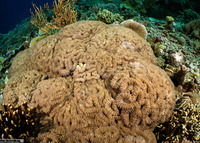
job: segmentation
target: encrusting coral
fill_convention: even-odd
[[[21,52],[16,56],[9,70],[9,81],[18,74],[28,72],[37,71],[38,75],[34,78],[42,80],[29,85],[30,78],[25,79],[26,83],[20,82],[13,87],[11,81],[5,86],[4,101],[11,104],[18,104],[17,101],[8,100],[10,95],[8,91],[23,90],[31,86],[35,89],[27,90],[25,95],[32,101],[28,100],[30,105],[37,108],[40,113],[46,116],[40,120],[42,127],[37,137],[33,140],[48,142],[48,141],[61,142],[136,142],[156,143],[156,139],[152,131],[160,123],[166,122],[171,115],[175,104],[175,95],[173,83],[164,71],[155,65],[156,61],[152,50],[148,43],[133,30],[119,25],[106,25],[105,23],[96,21],[82,21],[64,27],[61,31],[42,40],[37,43],[32,47]],[[14,96],[20,96],[18,93]]]

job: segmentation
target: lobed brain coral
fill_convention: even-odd
[[[9,71],[9,80],[18,76],[18,82],[14,87],[12,82],[8,82],[5,88],[4,99],[4,103],[18,104],[29,97],[28,99],[30,105],[37,108],[40,113],[45,114],[41,121],[42,127],[38,136],[34,139],[38,142],[47,142],[51,141],[58,142],[109,142],[113,143],[118,142],[144,142],[151,143],[156,142],[155,136],[152,132],[157,125],[166,121],[171,116],[175,103],[174,87],[172,82],[164,71],[155,65],[155,57],[151,48],[146,41],[131,29],[117,25],[107,25],[101,22],[93,21],[82,21],[66,26],[59,32],[40,41],[34,46],[19,53],[15,58]],[[34,71],[38,74],[28,74],[31,76],[24,79],[20,74],[32,73]],[[11,92],[15,93],[14,96],[22,99],[13,101],[10,97]],[[26,93],[24,94],[15,90],[22,90]],[[26,98],[21,97],[26,94]]]

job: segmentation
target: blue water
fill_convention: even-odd
[[[0,0],[0,33],[7,33],[11,30],[18,24],[23,20],[31,16],[30,12],[30,8],[32,8],[32,2],[36,4],[38,6],[42,6],[46,3],[48,2],[50,7],[52,4],[53,0]]]

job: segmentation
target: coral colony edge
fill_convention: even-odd
[[[0,86],[0,129],[1,141],[17,139],[21,139],[25,142],[29,142],[82,143],[184,143],[200,142],[200,41],[200,17],[195,5],[200,3],[194,0],[190,2],[190,6],[187,10],[188,1],[157,1],[139,0],[135,1],[127,0],[90,0],[86,1],[78,0],[54,0],[52,6],[47,3],[42,8],[33,3],[33,8],[30,12],[32,16],[26,19],[13,30],[6,34],[0,34],[0,69],[1,73]],[[165,5],[180,6],[181,13],[171,13],[162,19],[155,12],[162,14],[173,9],[165,9]],[[155,18],[150,15],[154,14]]]

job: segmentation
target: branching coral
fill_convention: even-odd
[[[155,65],[155,57],[151,48],[146,41],[133,30],[119,25],[110,25],[97,21],[82,21],[67,26],[57,33],[46,38],[40,41],[34,46],[20,53],[15,58],[9,72],[10,80],[15,77],[17,73],[26,73],[34,70],[48,76],[33,85],[34,90],[27,90],[25,95],[31,97],[30,105],[37,108],[40,113],[45,116],[41,120],[42,127],[39,134],[34,140],[39,141],[72,142],[145,142],[152,143],[157,142],[152,131],[159,123],[162,123],[168,119],[172,113],[175,102],[174,88],[173,84],[165,72]],[[23,90],[22,84],[18,83],[15,87],[10,88],[11,84],[6,85],[5,90],[10,91],[17,90]],[[17,101],[7,100],[3,102],[14,104],[18,104]],[[10,98],[10,92],[5,92],[4,97],[6,99]]]
[[[31,21],[31,23],[41,30],[45,32],[48,35],[50,35],[54,33],[54,29],[60,29],[64,27],[66,25],[76,22],[76,18],[77,14],[75,10],[74,9],[73,4],[77,1],[75,0],[54,0],[53,6],[53,10],[50,9],[47,3],[44,7],[47,11],[52,11],[54,15],[52,16],[52,20],[49,22],[47,19],[47,17],[42,7],[38,8],[34,3],[33,5],[34,11],[35,9],[35,14],[31,11],[32,16]]]
[[[195,141],[199,142],[200,140],[200,111],[199,104],[193,103],[190,98],[189,96],[184,96],[178,100],[174,110],[173,113],[173,114],[169,121],[156,127],[155,131],[158,140],[160,141],[164,140],[175,141],[180,141],[186,139],[191,141]]]
[[[35,126],[38,122],[39,121],[38,118],[39,117],[37,113],[36,112],[36,108],[29,107],[27,104],[27,101],[25,104],[25,102],[18,106],[12,106],[9,104],[2,104],[3,110],[0,110],[0,130],[1,138],[5,139],[24,138],[34,135],[33,134]]]

